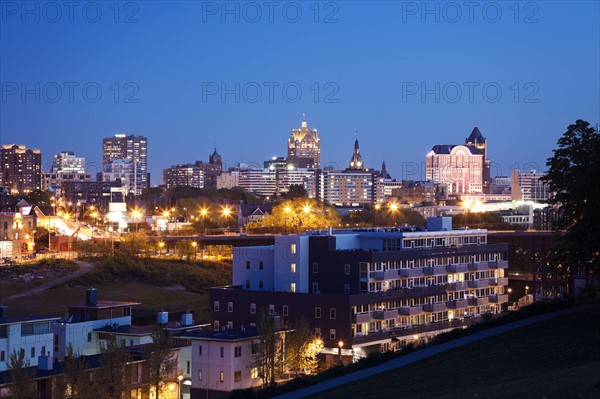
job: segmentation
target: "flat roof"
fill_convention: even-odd
[[[248,327],[232,329],[225,328],[218,331],[208,331],[204,330],[191,332],[182,335],[178,337],[180,338],[220,341],[231,341],[244,340],[257,337],[259,335],[257,327],[253,326]]]
[[[101,309],[128,306],[140,305],[142,303],[136,302],[112,301],[97,301],[96,305],[90,305],[85,303],[81,304],[74,304],[68,305],[68,308],[93,309]]]
[[[18,323],[31,322],[49,320],[57,320],[61,317],[48,316],[34,315],[18,315],[16,316],[12,316],[4,317],[0,318],[0,325]]]

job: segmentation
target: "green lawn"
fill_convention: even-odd
[[[435,356],[407,366],[316,395],[312,395],[310,399],[367,398],[371,399],[396,398],[532,398],[600,398],[600,308],[593,311],[565,316],[513,331]]]
[[[21,264],[10,266],[0,266],[0,302],[4,302],[4,298],[29,290],[38,286],[69,274],[77,270],[78,266],[73,261],[55,260],[44,260],[40,262]]]
[[[194,311],[196,321],[210,321],[207,309],[208,305],[208,295],[192,293],[184,291],[174,291],[164,287],[159,287],[147,283],[137,282],[118,281],[93,285],[98,291],[98,300],[134,301],[142,304],[133,308],[133,316],[142,316],[152,314],[162,309],[169,311],[179,311],[189,309]],[[39,294],[4,302],[9,306],[10,315],[29,314],[54,315],[60,316],[67,312],[67,305],[80,303],[85,300],[85,287],[63,285],[45,291]]]
[[[64,315],[69,304],[81,303],[85,298],[85,287],[97,287],[99,300],[115,300],[139,302],[142,304],[133,308],[133,316],[145,316],[153,314],[162,309],[169,311],[183,311],[189,309],[194,312],[194,320],[200,322],[211,322],[208,307],[208,289],[213,286],[230,284],[231,278],[231,266],[217,262],[206,262],[202,264],[188,264],[181,261],[148,259],[125,260],[121,259],[114,262],[107,261],[101,262],[89,273],[38,294],[3,302],[8,305],[10,314],[17,315],[21,314]],[[11,283],[11,294],[33,288],[33,286],[16,287]],[[2,297],[10,296],[3,293]]]

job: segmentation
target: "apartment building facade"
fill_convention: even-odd
[[[234,253],[233,286],[211,288],[210,297],[215,329],[225,325],[232,328],[255,323],[257,311],[262,308],[270,315],[281,316],[283,325],[304,317],[323,341],[326,348],[337,348],[341,342],[344,348],[351,348],[356,356],[363,356],[372,351],[393,349],[403,341],[426,337],[453,328],[468,325],[484,313],[498,313],[504,310],[507,302],[507,244],[487,244],[487,230],[452,230],[450,218],[429,218],[429,229],[370,229],[308,232],[304,234],[277,237],[273,246],[236,248]]]

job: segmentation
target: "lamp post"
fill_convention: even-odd
[[[181,399],[182,395],[181,390],[181,384],[184,377],[182,376],[184,375],[178,375],[178,390],[177,399]]]
[[[343,341],[340,340],[338,343],[339,349],[339,360],[341,364],[343,364],[342,359],[342,349],[344,344]]]
[[[131,214],[132,218],[135,222],[136,226],[136,233],[139,229],[139,219],[141,219],[142,215],[141,211],[138,209],[134,209]]]
[[[193,246],[194,250],[194,260],[198,259],[197,258],[197,249],[198,243],[195,241],[193,241],[191,245]]]
[[[162,249],[165,245],[166,244],[162,241],[158,243],[159,247],[159,257],[162,253]]]

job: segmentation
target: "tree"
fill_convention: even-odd
[[[130,233],[120,239],[119,246],[119,254],[125,257],[137,257],[141,253],[147,250],[149,247],[147,234],[144,232],[133,232],[135,233]]]
[[[272,213],[268,214],[258,221],[249,223],[246,227],[248,231],[260,231],[276,233],[289,233],[293,232],[297,233],[312,229],[324,229],[328,227],[336,227],[340,225],[341,218],[338,212],[332,207],[326,206],[316,200],[307,198],[298,198],[291,200],[287,200],[272,208]]]
[[[285,349],[286,355],[285,364],[290,373],[297,377],[301,373],[311,374],[316,372],[318,365],[318,361],[317,356],[323,348],[323,342],[313,335],[310,327],[307,321],[303,318],[294,322],[294,329],[286,334],[285,343]]]
[[[146,368],[148,375],[148,380],[155,393],[157,398],[165,391],[169,381],[175,380],[178,369],[177,355],[173,352],[174,341],[170,333],[159,325],[156,325],[151,337],[152,341],[148,352],[146,355]]]
[[[273,385],[282,368],[283,358],[283,348],[281,336],[275,327],[275,320],[265,312],[264,308],[260,308],[257,317],[257,327],[259,336],[258,340],[254,345],[253,350],[254,356],[252,366],[258,368],[260,377],[262,378],[263,386]]]
[[[308,196],[307,192],[303,185],[297,184],[292,184],[291,186],[290,184],[288,191],[285,195],[285,198],[291,200],[297,198],[304,198]]]
[[[11,399],[29,399],[37,396],[34,380],[34,373],[30,366],[29,361],[26,360],[24,350],[13,350],[8,359],[9,383],[9,388],[11,396]]]
[[[130,363],[131,357],[123,345],[119,345],[113,337],[101,345],[100,352],[100,360],[99,358],[100,367],[97,372],[97,388],[95,392],[95,396],[105,399],[120,398],[124,396],[128,389],[130,376],[128,363]]]
[[[59,383],[59,387],[58,391],[62,394],[61,398],[68,399],[74,399],[94,396],[95,391],[91,387],[88,371],[88,364],[85,357],[75,353],[70,343],[66,349],[66,354],[63,367],[64,377]]]
[[[558,209],[559,218],[553,223],[553,230],[557,232],[561,231],[565,233],[559,240],[559,247],[553,264],[563,275],[578,274],[585,274],[586,282],[590,283],[590,275],[600,273],[600,195],[600,134],[585,121],[577,120],[575,124],[568,126],[567,130],[558,141],[558,148],[553,151],[553,156],[548,159],[547,164],[549,168],[547,175],[544,179],[549,185],[549,190],[553,193],[548,203]]]

